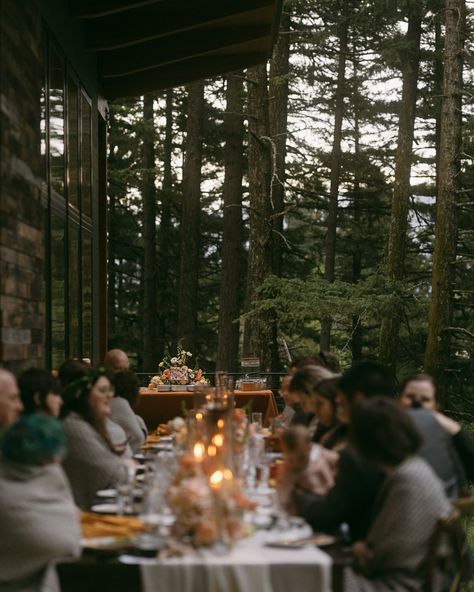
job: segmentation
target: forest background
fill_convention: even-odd
[[[110,103],[109,118],[109,261],[108,266],[109,346],[127,349],[139,371],[156,372],[159,361],[181,341],[206,371],[238,371],[241,356],[259,356],[263,370],[284,372],[288,358],[330,349],[340,356],[343,368],[362,358],[375,358],[390,366],[399,378],[423,369],[435,375],[442,403],[461,419],[474,419],[474,205],[473,0],[287,0],[284,5],[279,34],[270,63],[160,93]]]

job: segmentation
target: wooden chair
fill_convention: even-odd
[[[435,584],[437,574],[442,573],[446,579],[445,583],[449,592],[458,592],[462,582],[466,581],[470,572],[469,557],[469,545],[462,526],[462,518],[474,513],[474,495],[469,497],[457,499],[453,504],[453,511],[449,516],[440,520],[437,525],[431,538],[427,557],[425,561],[425,568],[423,592],[432,592],[436,589]]]

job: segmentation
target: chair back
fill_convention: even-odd
[[[474,495],[466,498],[458,498],[453,504],[453,510],[450,515],[438,521],[430,540],[427,556],[424,565],[424,575],[423,592],[434,592],[441,573],[443,577],[443,588],[452,592],[458,592],[462,582],[468,579],[471,568],[469,558],[469,545],[462,526],[462,518],[474,513]]]

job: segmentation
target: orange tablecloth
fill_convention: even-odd
[[[193,408],[193,392],[185,391],[187,392],[158,392],[154,390],[145,389],[141,389],[139,399],[134,408],[135,412],[143,418],[149,430],[155,429],[161,423],[165,423],[174,417],[183,415],[183,405],[188,409]],[[271,417],[277,415],[277,407],[273,393],[269,390],[261,390],[259,391],[235,391],[235,401],[236,407],[243,407],[251,402],[252,407],[252,412],[262,412],[264,420],[264,425],[268,425]]]

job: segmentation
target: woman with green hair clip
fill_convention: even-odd
[[[125,433],[121,427],[110,420],[113,389],[110,381],[105,372],[101,370],[87,370],[82,377],[70,384],[63,393],[64,403],[63,414],[65,418],[63,423],[66,436],[67,452],[63,462],[63,466],[70,481],[76,503],[83,510],[89,509],[95,498],[96,492],[101,489],[114,488],[121,483],[127,482],[129,473],[134,466],[132,455]]]
[[[2,535],[0,539],[0,589],[18,591],[39,589],[45,569],[50,561],[64,557],[78,556],[80,552],[80,534],[79,515],[74,503],[69,483],[61,467],[60,462],[65,450],[65,437],[61,422],[51,417],[40,414],[33,414],[21,418],[4,432],[1,449],[0,474],[0,521]]]

